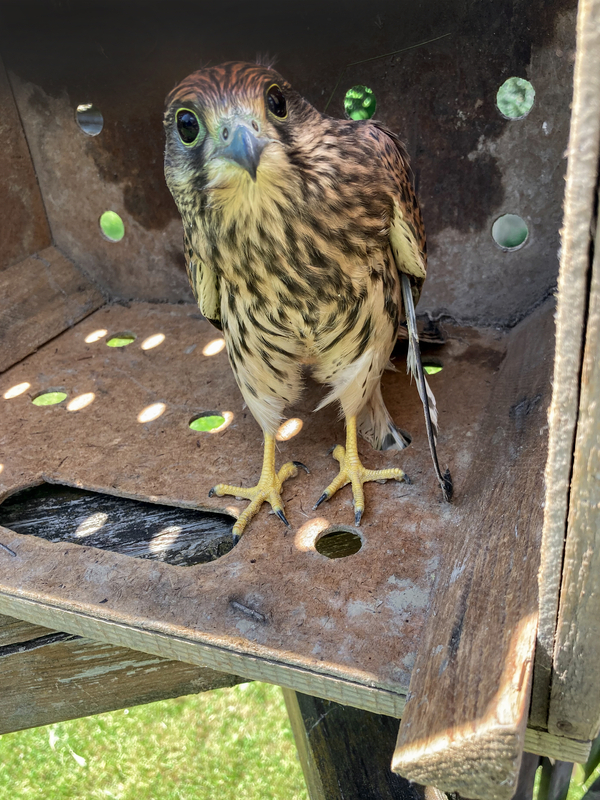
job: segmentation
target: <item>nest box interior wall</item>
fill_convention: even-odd
[[[344,93],[354,84],[366,84],[375,92],[378,119],[400,134],[409,148],[426,223],[430,258],[429,275],[419,312],[487,326],[513,324],[536,306],[555,286],[570,100],[576,4],[573,0],[468,3],[352,2],[319,3],[311,1],[299,3],[223,3],[211,6],[182,2],[51,2],[7,2],[1,7],[1,48],[46,209],[47,225],[37,196],[33,205],[25,193],[9,192],[1,201],[21,233],[18,245],[2,249],[2,267],[41,248],[51,235],[56,245],[112,298],[175,302],[192,300],[181,254],[181,222],[164,182],[162,113],[165,94],[184,76],[206,64],[267,54],[275,57],[277,69],[317,108],[342,117]],[[506,119],[495,104],[498,88],[512,75],[530,80],[537,95],[531,112],[521,120]],[[530,230],[526,244],[516,252],[504,252],[490,237],[493,221],[505,213],[521,215]],[[91,103],[102,113],[104,124],[99,135],[88,136],[76,125],[75,108]],[[116,244],[100,234],[99,218],[106,209],[116,211],[124,220],[125,236]],[[32,184],[24,175],[18,186]]]

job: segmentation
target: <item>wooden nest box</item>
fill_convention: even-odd
[[[418,782],[483,800],[511,797],[523,750],[582,761],[600,725],[598,685],[600,595],[594,581],[600,567],[600,410],[600,271],[596,235],[600,109],[599,0],[476,3],[353,3],[308,3],[206,6],[182,2],[4,3],[0,9],[0,334],[0,614],[0,656],[16,677],[0,701],[2,732],[250,677],[402,719],[393,769]],[[430,378],[440,412],[439,455],[454,477],[455,501],[444,504],[432,470],[416,388],[406,378],[403,348],[398,347],[398,371],[385,374],[383,393],[395,421],[412,434],[412,446],[397,455],[362,449],[367,466],[401,465],[413,484],[368,485],[364,524],[354,530],[350,493],[342,492],[316,512],[311,509],[335,470],[328,450],[343,439],[335,408],[312,414],[320,390],[310,382],[277,458],[301,460],[312,470],[284,486],[289,532],[264,508],[235,548],[228,531],[241,502],[206,495],[224,477],[254,483],[260,469],[261,432],[243,404],[216,331],[198,314],[185,276],[180,218],[163,180],[163,97],[181,79],[204,64],[276,54],[278,70],[317,108],[342,117],[346,90],[359,84],[373,89],[379,119],[402,136],[411,156],[428,235],[429,275],[420,305],[425,361],[443,368]],[[50,515],[20,533],[18,512],[41,485],[55,498],[66,486],[188,516],[188,544],[195,555],[186,565],[161,558],[186,526],[160,525],[133,555],[102,548],[102,532],[112,511],[94,512],[57,525]],[[135,692],[125,678],[92,707],[72,688],[70,712],[24,686],[24,676],[42,675],[53,630],[86,638],[61,641],[62,670],[71,675],[81,647],[98,660],[125,648],[138,667]],[[533,102],[522,114],[503,106],[497,91],[513,77]],[[212,534],[206,511],[229,515],[210,556],[197,555],[195,540]],[[521,220],[516,239],[501,233],[508,214]],[[223,418],[211,431],[190,423],[209,416]]]

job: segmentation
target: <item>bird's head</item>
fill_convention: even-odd
[[[294,142],[294,128],[317,112],[274,70],[262,65],[237,62],[231,62],[192,73],[167,96],[167,106],[164,120],[166,135],[165,172],[167,183],[182,211],[193,195],[203,194],[205,204],[222,206],[242,203],[244,197],[256,202],[260,195],[274,190],[284,181],[293,179],[288,153]]]

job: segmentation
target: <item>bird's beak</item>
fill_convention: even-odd
[[[229,125],[228,138],[220,150],[220,155],[236,163],[247,171],[254,182],[255,181],[262,151],[269,141],[267,138],[258,135],[243,122],[238,121]]]

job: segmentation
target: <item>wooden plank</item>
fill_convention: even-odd
[[[310,800],[424,800],[424,789],[393,773],[390,768],[390,764],[397,732],[397,721],[389,717],[341,705],[337,703],[284,689],[284,697],[309,793]]]
[[[76,323],[104,304],[105,300],[100,291],[69,261],[54,246],[48,248],[0,272],[0,338],[3,344],[0,354],[0,372],[16,363],[48,341]]]
[[[529,727],[525,732],[524,748],[525,752],[531,753],[573,763],[586,763],[591,747],[591,741],[580,741],[538,730]]]
[[[51,245],[51,235],[40,190],[19,115],[1,58],[0,60],[0,142],[0,271]]]
[[[581,394],[570,498],[568,524],[554,659],[551,700],[548,727],[549,731],[583,739],[595,739],[600,731],[600,593],[597,586],[600,569],[600,366],[598,358],[600,351],[600,228],[597,227],[581,385]],[[596,77],[600,99],[600,58],[599,73]],[[600,50],[600,30],[598,30],[598,46]]]
[[[234,685],[242,681],[237,676],[162,658],[82,638],[51,643],[31,642],[29,648],[0,648],[0,668],[2,672],[2,695],[0,699],[0,734],[166,699]]]
[[[473,798],[508,800],[515,792],[526,728],[537,617],[537,574],[542,517],[545,412],[550,398],[549,376],[552,354],[553,307],[547,304],[512,331],[507,356],[501,368],[485,428],[478,434],[481,456],[472,469],[481,476],[478,507],[463,528],[448,533],[447,545],[411,680],[409,694],[392,767],[414,781]],[[502,457],[509,453],[508,464]]]
[[[576,423],[579,404],[580,372],[590,269],[590,248],[597,180],[600,131],[600,31],[597,21],[600,15],[600,0],[580,0],[578,13],[576,62],[565,196],[556,323],[556,355],[554,365],[553,392],[549,413],[549,433],[548,456],[545,476],[546,492],[540,576],[540,615],[535,663],[531,715],[532,724],[546,729],[558,604]]]

